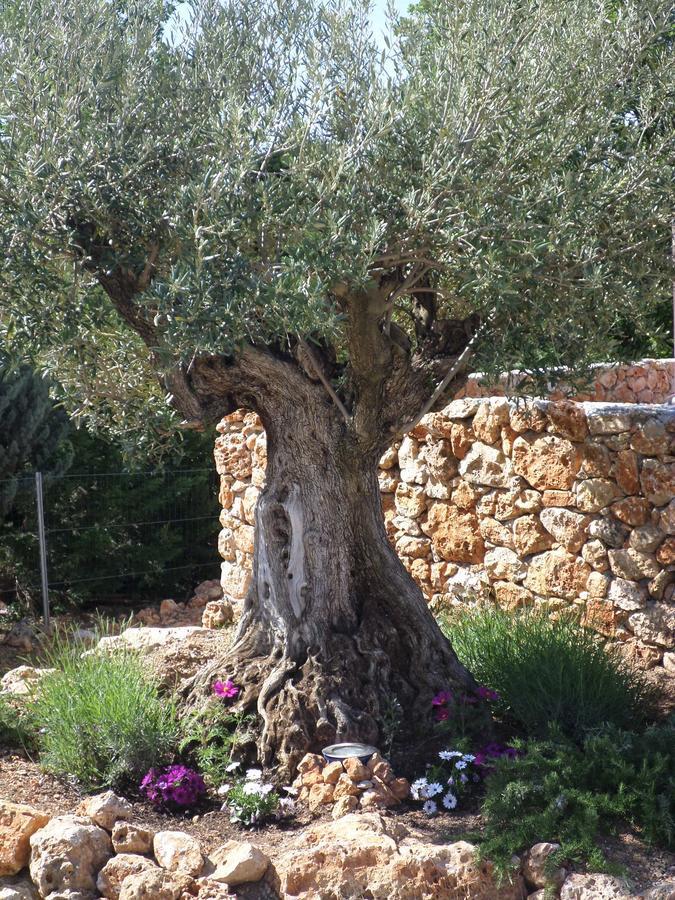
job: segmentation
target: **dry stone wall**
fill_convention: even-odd
[[[562,401],[516,401],[495,397],[457,399],[441,411],[425,416],[420,424],[381,458],[379,476],[387,532],[402,561],[434,606],[490,598],[506,609],[546,604],[550,609],[577,607],[586,623],[605,636],[626,642],[629,651],[647,666],[662,664],[675,675],[675,406]],[[250,578],[255,504],[263,484],[266,456],[264,431],[256,415],[239,411],[220,422],[215,455],[221,479],[222,529],[218,546],[224,560],[222,582],[225,593],[235,600],[244,598]]]
[[[591,380],[586,390],[580,391],[560,383],[546,399],[565,399],[573,395],[576,401],[593,401],[627,403],[656,404],[668,403],[675,393],[675,359],[645,359],[633,364],[600,364],[593,366]],[[515,393],[516,388],[522,389],[527,377],[524,373],[513,372],[505,374],[496,386],[488,383],[480,373],[472,374],[456,397],[485,397]]]

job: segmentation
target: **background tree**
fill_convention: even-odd
[[[212,422],[239,405],[259,412],[268,436],[267,483],[257,505],[253,579],[236,643],[201,679],[205,685],[216,671],[233,674],[263,718],[260,758],[286,766],[306,749],[340,737],[376,740],[383,710],[395,695],[411,728],[427,724],[428,701],[437,689],[471,683],[385,537],[376,472],[379,455],[454,386],[469,356],[488,373],[525,364],[536,373],[562,362],[578,370],[588,358],[612,351],[607,338],[619,316],[629,316],[637,330],[652,302],[669,290],[668,233],[672,171],[672,56],[660,39],[672,6],[664,0],[629,0],[609,19],[600,0],[579,0],[572,17],[558,0],[469,0],[436,4],[385,54],[371,36],[365,0],[193,0],[189,24],[167,40],[165,3],[115,0],[4,0],[0,23],[0,233],[5,322],[14,345],[29,347],[61,373],[72,400],[94,410],[94,395],[104,395],[103,417],[123,428],[113,409],[127,387],[139,410],[148,402],[145,373],[152,366],[172,406],[189,423]],[[639,101],[639,125],[621,115],[625,93]]]

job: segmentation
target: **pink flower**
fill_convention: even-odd
[[[450,714],[448,709],[445,707],[440,707],[435,710],[434,714],[435,720],[439,722],[444,721],[448,719]]]
[[[447,705],[452,699],[452,694],[447,691],[442,691],[433,697],[431,702],[433,706],[441,707]]]
[[[214,694],[217,696],[225,698],[234,698],[238,696],[240,692],[240,688],[233,683],[231,679],[228,678],[225,682],[218,680],[214,682],[212,689]]]

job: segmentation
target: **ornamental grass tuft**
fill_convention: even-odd
[[[441,623],[459,658],[479,682],[498,692],[499,698],[492,706],[531,735],[545,736],[551,724],[574,740],[581,741],[586,733],[604,723],[632,730],[644,725],[653,705],[653,692],[643,675],[627,663],[616,647],[608,646],[594,633],[583,627],[570,613],[553,617],[542,611],[506,612],[490,605],[463,610],[454,617],[444,619]]]
[[[31,715],[39,730],[40,763],[44,768],[58,775],[76,779],[86,791],[105,787],[120,788],[138,784],[149,768],[169,761],[175,750],[177,739],[177,719],[173,702],[160,696],[157,687],[148,675],[138,654],[130,649],[120,648],[111,653],[95,652],[85,653],[85,645],[71,636],[64,634],[53,641],[46,664],[57,671],[44,677],[31,708]]]

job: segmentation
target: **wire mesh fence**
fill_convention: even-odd
[[[42,476],[42,498],[44,531],[43,562],[52,607],[119,602],[133,604],[157,597],[185,598],[198,581],[219,576],[217,545],[219,509],[217,475],[213,469],[179,469],[135,472],[72,473]],[[40,479],[33,474],[0,483],[0,497],[5,497],[0,523],[0,601],[30,605],[36,612],[42,607],[42,589],[40,544]]]

